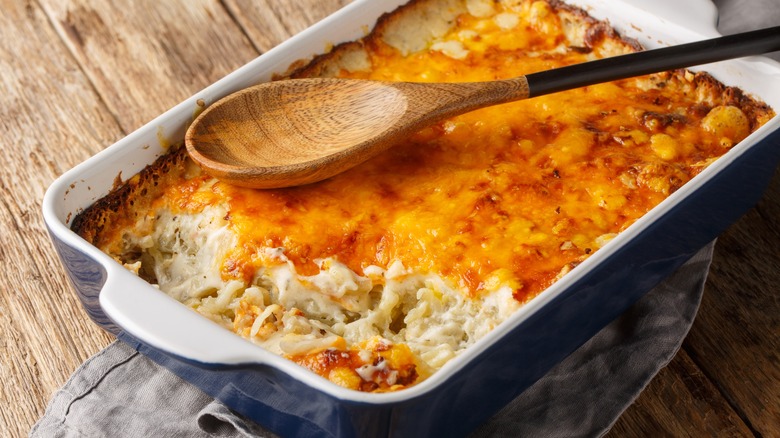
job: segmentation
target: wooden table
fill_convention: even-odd
[[[349,0],[255,0],[191,1],[0,0],[0,146],[6,159],[0,170],[3,197],[0,206],[0,289],[0,435],[24,436],[43,412],[49,399],[80,363],[110,343],[112,338],[94,325],[80,308],[47,236],[41,217],[41,199],[46,188],[57,176],[137,128],[165,110],[344,4]],[[780,299],[776,289],[780,281],[780,177],[776,177],[764,199],[719,240],[705,296],[698,318],[681,351],[614,426],[613,435],[685,435],[780,436]]]

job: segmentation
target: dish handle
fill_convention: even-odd
[[[265,363],[274,360],[272,355],[215,323],[204,323],[204,317],[171,297],[157,290],[135,274],[118,265],[107,266],[107,277],[99,295],[100,306],[108,317],[131,336],[153,347],[182,358],[204,364],[224,365],[228,364]],[[208,348],[219,344],[219,349]]]

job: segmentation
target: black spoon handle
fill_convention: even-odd
[[[529,88],[529,97],[533,97],[584,86],[653,73],[704,64],[724,60],[761,54],[780,50],[780,26],[769,28],[664,48],[632,53],[563,67],[526,75]]]

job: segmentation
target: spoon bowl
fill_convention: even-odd
[[[780,27],[775,27],[666,48],[628,54],[497,81],[462,83],[420,83],[318,78],[282,80],[262,84],[242,90],[214,103],[196,118],[185,135],[185,143],[189,154],[206,172],[229,183],[252,188],[276,188],[308,184],[331,177],[365,161],[426,126],[450,117],[481,108],[603,82],[780,50]]]
[[[428,125],[444,118],[501,101],[517,100],[528,96],[527,82],[522,78],[481,83],[444,83],[436,84],[319,78],[288,80],[265,83],[239,91],[209,107],[196,119],[186,134],[185,140],[191,157],[214,176],[234,184],[255,188],[270,188],[300,185],[318,181],[342,172],[368,159],[391,146],[395,142]]]

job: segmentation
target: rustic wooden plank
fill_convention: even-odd
[[[53,392],[62,385],[77,366],[112,340],[88,319],[66,281],[40,218],[40,201],[47,186],[61,173],[107,146],[171,106],[258,55],[228,14],[217,2],[62,2],[54,1],[32,2],[1,0],[0,5],[0,82],[3,93],[0,97],[0,144],[7,161],[0,169],[3,196],[0,205],[0,259],[4,262],[0,280],[0,373],[2,404],[0,411],[0,435],[23,436],[42,413]]]
[[[717,383],[722,393],[738,410],[750,427],[762,436],[780,436],[780,287],[780,268],[777,264],[777,257],[780,250],[780,172],[777,172],[767,192],[757,207],[751,211],[719,238],[703,302],[695,324],[685,343],[686,350],[705,374]]]
[[[0,111],[0,148],[3,152],[4,162],[0,169],[0,259],[0,368],[0,436],[24,436],[43,411],[47,401],[80,363],[106,345],[111,339],[87,319],[68,284],[46,233],[40,213],[40,202],[45,189],[55,177],[123,135],[114,119],[106,116],[107,110],[37,5],[29,2],[3,0],[0,9]]]
[[[731,407],[721,396],[718,390],[698,368],[683,350],[666,367],[662,369],[636,401],[618,420],[608,435],[612,437],[640,436],[655,437],[667,436],[675,437],[728,436],[732,437],[751,436],[751,432]]]
[[[204,0],[180,2],[171,2],[122,0],[107,3],[99,0],[83,0],[64,2],[57,0],[42,0],[41,2],[51,21],[105,102],[110,112],[119,122],[125,132],[130,132],[201,89],[257,56],[256,51],[219,2]]]
[[[296,34],[352,1],[350,0],[303,0],[287,1],[265,0],[225,0],[225,4],[259,51],[264,52],[272,48],[292,36]]]

